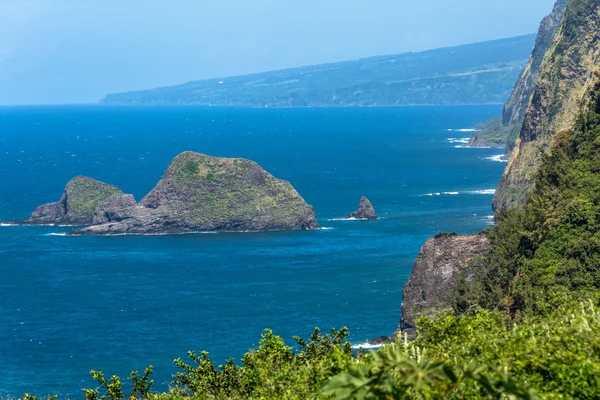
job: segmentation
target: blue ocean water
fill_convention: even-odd
[[[501,150],[461,148],[461,140],[471,134],[460,130],[499,114],[499,106],[309,109],[142,108],[73,107],[1,107],[0,116],[0,220],[26,218],[37,205],[58,199],[70,177],[82,174],[110,183],[141,199],[160,178],[171,159],[181,151],[192,150],[216,156],[250,158],[277,177],[288,180],[315,209],[323,231],[296,232],[107,237],[67,237],[52,235],[66,230],[58,227],[0,227],[0,396],[32,393],[79,397],[81,387],[95,387],[88,373],[91,368],[122,376],[153,363],[157,389],[166,389],[174,370],[172,360],[191,350],[207,350],[216,361],[239,357],[257,343],[264,328],[271,328],[292,344],[291,335],[309,336],[313,328],[349,327],[353,343],[392,333],[398,324],[402,289],[423,241],[438,231],[477,232],[490,223],[492,193],[505,165],[490,159]],[[382,219],[372,222],[335,220],[354,210],[363,194],[371,200]]]

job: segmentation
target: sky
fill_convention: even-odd
[[[0,105],[41,104],[96,103],[107,93],[145,89],[182,83],[193,80],[221,77],[372,56],[430,49],[527,34],[536,32],[542,18],[552,10],[553,0],[251,0],[0,0]]]

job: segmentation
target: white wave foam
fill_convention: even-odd
[[[484,189],[482,190],[468,191],[464,193],[472,194],[481,195],[494,195],[496,191],[495,189]]]
[[[66,233],[47,233],[49,234],[45,234],[42,236],[67,236]]]
[[[363,221],[367,219],[363,219],[352,217],[348,218],[332,218],[327,220],[330,221]]]
[[[366,349],[377,349],[383,346],[383,344],[381,344],[373,345],[368,342],[365,342],[365,343],[354,345],[351,347],[354,349],[361,349],[359,348]]]
[[[473,128],[462,128],[460,129],[447,129],[447,131],[452,132],[477,132],[481,131]]]
[[[508,162],[508,161],[504,154],[500,154],[500,155],[491,156],[489,157],[485,157],[486,161],[487,160],[498,162]]]
[[[486,222],[487,224],[491,225],[495,225],[495,217],[494,215],[490,215],[483,218]]]
[[[478,149],[489,149],[493,147],[475,146],[477,147],[475,147],[467,145],[457,145],[453,147],[456,148],[461,148]]]
[[[320,230],[332,230],[336,228],[330,227],[321,227]]]
[[[431,193],[420,195],[420,197],[429,197],[445,195],[459,195],[463,194],[478,195],[494,195],[495,193],[495,189],[481,189],[483,190],[463,191],[464,192],[455,191],[439,192]]]
[[[16,224],[0,223],[0,227],[8,227],[19,226]]]
[[[447,138],[444,140],[450,143],[458,143],[465,144],[469,143],[470,138],[469,137],[465,138]]]

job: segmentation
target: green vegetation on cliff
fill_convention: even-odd
[[[76,220],[89,220],[93,214],[97,205],[111,196],[115,194],[123,194],[119,189],[111,185],[106,184],[84,176],[78,176],[70,181],[67,185],[65,190],[68,213],[71,219]]]
[[[111,105],[191,105],[257,107],[379,106],[481,104],[502,103],[508,98],[515,81],[525,66],[535,38],[534,34],[518,37],[414,53],[373,57],[351,61],[303,67],[242,76],[189,82],[180,85],[133,92],[107,95],[100,103]]]
[[[490,254],[480,261],[480,277],[465,294],[459,303],[459,309],[464,310],[474,304],[491,309],[505,310],[511,314],[547,314],[569,299],[597,298],[600,291],[600,86],[597,86],[595,97],[588,110],[577,121],[575,131],[564,131],[556,136],[550,155],[545,156],[535,182],[535,188],[522,209],[506,211],[500,214],[497,226],[489,236],[493,246]]]
[[[499,117],[485,122],[479,123],[476,127],[477,132],[474,132],[469,142],[469,146],[474,147],[499,147],[506,148],[509,153],[512,148],[514,142],[518,135],[520,128],[520,124],[516,122],[508,124],[503,124],[502,119]]]

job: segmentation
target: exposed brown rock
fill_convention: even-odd
[[[451,294],[455,283],[458,277],[467,275],[470,262],[475,256],[483,254],[489,250],[489,242],[485,234],[471,235],[462,235],[442,233],[438,233],[424,244],[416,261],[412,272],[403,290],[403,297],[400,323],[398,329],[412,337],[415,333],[415,321],[418,317],[431,315],[450,306]]]

